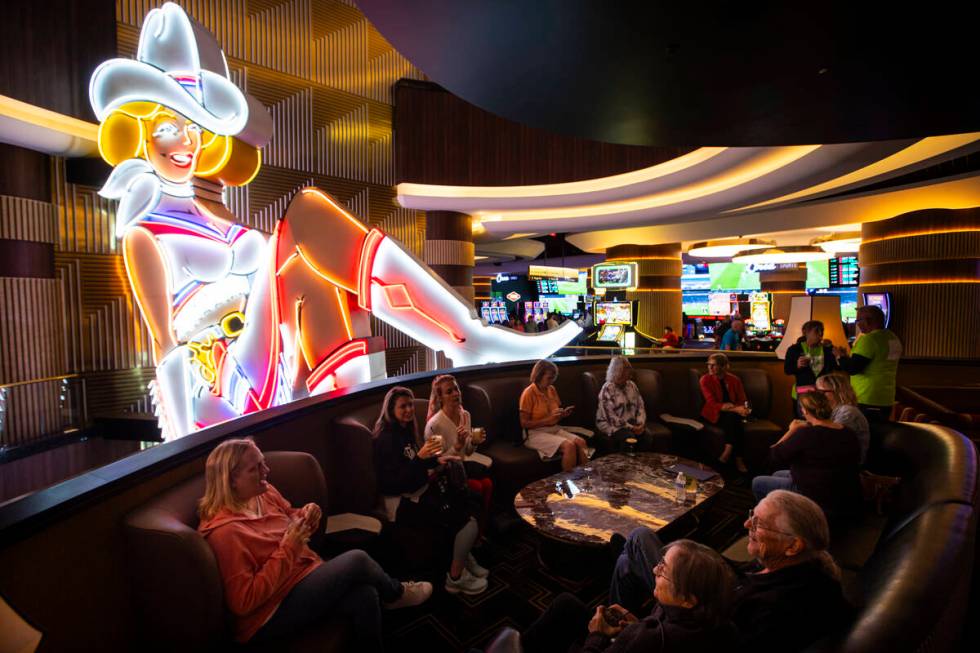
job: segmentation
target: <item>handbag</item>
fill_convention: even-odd
[[[468,488],[466,471],[461,460],[450,460],[438,467],[430,480],[430,490],[427,495],[432,494],[435,501],[437,510],[445,516],[447,521],[454,521],[449,516],[462,514],[465,510]]]

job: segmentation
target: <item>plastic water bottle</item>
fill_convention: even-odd
[[[678,473],[674,481],[675,497],[676,502],[683,503],[686,501],[686,482],[684,472],[678,472]]]

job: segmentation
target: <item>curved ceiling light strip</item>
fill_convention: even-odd
[[[776,245],[775,240],[752,238],[734,238],[728,239],[704,241],[696,243],[688,249],[687,254],[698,258],[728,258],[746,251],[770,248]]]
[[[810,245],[819,247],[825,251],[834,254],[845,252],[858,252],[862,239],[862,235],[860,231],[852,232],[837,232],[815,238],[811,240]]]
[[[512,207],[521,200],[549,199],[549,206],[561,205],[576,197],[579,204],[590,195],[599,192],[621,190],[629,191],[631,187],[682,172],[700,165],[733,148],[715,147],[702,147],[692,152],[656,165],[638,170],[611,176],[565,183],[512,186],[468,186],[401,183],[396,186],[397,199],[403,207],[438,211],[440,198],[452,201],[448,208],[461,211],[470,208],[486,209],[493,208],[496,203],[505,202],[507,207]],[[747,149],[765,149],[761,148],[742,148]]]
[[[795,192],[754,204],[729,210],[730,213],[752,210],[805,198],[810,198],[830,191],[837,190],[897,171],[908,172],[904,169],[977,142],[980,138],[980,132],[925,138],[894,154],[862,168],[823,183]]]
[[[732,257],[732,263],[773,263],[777,264],[786,263],[798,263],[831,259],[834,255],[818,247],[810,246],[788,246],[786,247],[776,247],[743,253]]]
[[[875,193],[796,204],[744,214],[721,214],[702,221],[678,220],[651,225],[612,229],[599,229],[568,234],[567,241],[586,252],[601,253],[613,246],[624,244],[640,245],[682,241],[697,241],[723,238],[748,231],[746,227],[751,225],[753,234],[770,234],[789,230],[814,229],[831,224],[855,224],[886,219],[905,213],[928,208],[962,209],[980,206],[980,173],[947,181],[925,183],[919,186],[880,190]]]
[[[711,196],[737,187],[770,174],[802,158],[818,149],[820,145],[794,146],[764,149],[756,156],[724,172],[700,181],[645,197],[593,205],[573,207],[519,211],[501,211],[481,216],[482,223],[492,232],[496,223],[525,223],[546,220],[561,220],[566,224],[575,219],[592,219],[603,216],[639,213],[662,207],[674,205]]]

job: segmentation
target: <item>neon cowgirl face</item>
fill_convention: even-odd
[[[152,118],[149,124],[149,132],[146,144],[147,159],[162,178],[173,183],[183,183],[189,181],[194,173],[201,150],[201,130],[199,126],[180,115],[169,111],[161,111]]]

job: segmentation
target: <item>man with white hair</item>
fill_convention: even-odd
[[[747,550],[753,561],[742,564],[733,564],[738,575],[735,592],[733,620],[739,632],[739,649],[796,651],[837,630],[847,622],[852,610],[843,597],[839,580],[839,569],[828,551],[829,531],[823,512],[817,504],[804,496],[783,490],[776,490],[767,495],[750,513],[744,525],[749,534]],[[614,570],[610,588],[610,602],[637,613],[655,585],[654,566],[659,562],[663,545],[652,530],[641,526],[630,534]]]

